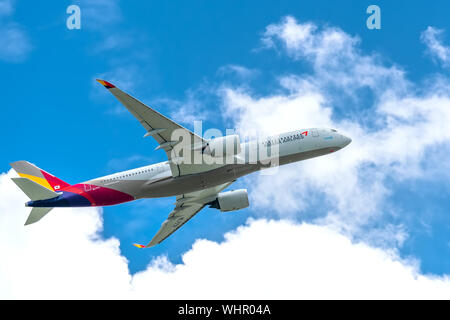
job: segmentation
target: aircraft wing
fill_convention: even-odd
[[[137,248],[146,248],[154,246],[160,243],[181,227],[196,214],[206,206],[206,204],[216,199],[218,193],[228,187],[233,181],[214,187],[191,193],[189,193],[177,196],[174,210],[169,214],[168,218],[161,226],[159,230],[150,242],[146,245],[134,244]]]
[[[160,145],[154,150],[163,149],[166,153],[168,157],[170,166],[174,177],[182,175],[196,173],[209,170],[212,168],[201,164],[197,165],[192,164],[182,165],[177,164],[171,152],[176,145],[179,150],[184,147],[193,152],[200,152],[194,151],[194,147],[201,150],[202,146],[206,145],[207,141],[180,125],[139,101],[133,97],[119,89],[112,84],[104,80],[97,79],[97,81],[110,91],[139,121],[148,132],[143,137],[152,136]],[[174,135],[176,137],[182,136],[182,139],[174,139]]]

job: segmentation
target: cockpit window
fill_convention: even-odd
[[[337,132],[337,130],[333,129],[330,130],[333,132]]]

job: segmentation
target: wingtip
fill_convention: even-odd
[[[26,163],[26,161],[20,160],[19,161],[15,161],[10,163],[10,166],[13,168],[17,167],[19,165]]]
[[[108,89],[115,88],[115,86],[109,82],[101,79],[97,79],[95,80],[104,86]]]
[[[138,248],[146,248],[146,246],[144,245],[134,243],[133,245]]]

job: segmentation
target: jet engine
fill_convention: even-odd
[[[238,135],[227,135],[229,136],[220,137],[210,140],[205,148],[204,147],[203,153],[207,154],[213,157],[224,157],[236,155],[241,152],[240,139]]]
[[[241,189],[219,193],[217,198],[209,204],[211,208],[215,208],[221,210],[222,212],[233,211],[245,208],[249,206],[249,202],[247,193],[247,189]]]

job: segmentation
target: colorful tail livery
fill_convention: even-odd
[[[10,164],[20,177],[27,178],[40,185],[50,190],[55,192],[59,190],[71,186],[67,183],[49,173],[26,161],[18,161]]]
[[[87,183],[80,183],[71,185],[30,163],[26,161],[18,161],[10,164],[20,177],[12,178],[14,182],[30,199],[25,206],[34,207],[26,223],[30,224],[38,221],[54,207],[80,207],[103,206],[112,205],[134,200],[134,196],[128,194],[114,189],[98,185]]]
[[[111,89],[116,87],[112,84],[104,80],[98,79],[97,80],[98,82],[104,86],[106,87],[104,88]]]
[[[52,175],[49,173],[26,161],[18,161],[10,164],[20,177],[21,178],[12,178],[13,182],[33,201],[39,201],[57,198],[59,195],[56,191],[69,186],[69,184]],[[24,225],[28,225],[37,222],[53,209],[51,206],[46,208],[33,208]]]

